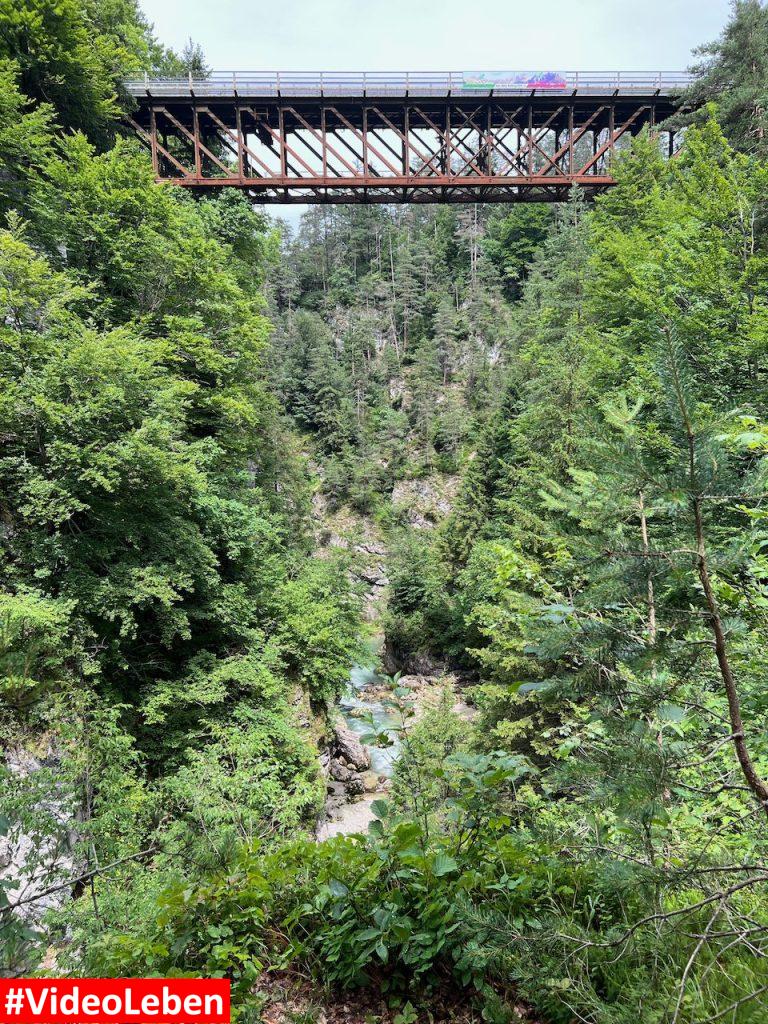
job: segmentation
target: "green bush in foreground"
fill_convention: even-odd
[[[321,844],[298,840],[264,856],[255,849],[226,871],[200,884],[177,881],[156,896],[150,919],[125,932],[107,934],[91,942],[84,963],[89,972],[122,975],[200,974],[231,977],[239,1014],[249,1016],[257,1011],[262,973],[292,967],[310,971],[319,983],[350,988],[374,983],[392,998],[414,999],[446,984],[474,991],[487,1020],[507,1020],[503,995],[511,988],[555,1024],[569,1024],[577,1013],[583,1020],[627,1024],[641,1011],[643,1024],[705,1021],[761,984],[761,959],[744,944],[736,944],[722,922],[715,929],[713,915],[742,914],[765,927],[768,918],[756,887],[735,873],[739,890],[712,901],[707,877],[689,864],[672,873],[546,844],[530,827],[535,819],[554,820],[528,784],[529,768],[519,759],[498,753],[490,755],[455,754],[446,760],[445,771],[450,777],[446,819],[440,829],[422,815],[400,817],[385,800],[373,803],[376,816],[368,835],[340,838]],[[762,1020],[759,1001],[748,1000],[734,1008],[728,1019],[743,1024]],[[697,937],[705,930],[711,935],[706,951],[696,961]],[[687,989],[681,994],[680,982],[689,961]]]

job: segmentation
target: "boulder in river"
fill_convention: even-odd
[[[353,775],[346,783],[346,789],[347,793],[350,797],[361,796],[366,792],[365,784],[362,776],[358,775]]]
[[[353,772],[345,765],[338,761],[335,760],[331,762],[330,775],[331,779],[343,783],[348,782],[353,775]]]
[[[370,760],[369,755],[356,735],[342,723],[335,726],[335,751],[338,758],[342,758],[349,764],[360,770],[367,770],[370,766]]]

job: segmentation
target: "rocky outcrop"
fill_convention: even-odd
[[[451,513],[461,478],[455,476],[435,474],[431,476],[396,481],[392,493],[392,504],[395,511],[400,513],[410,525],[417,529],[430,529]]]
[[[370,756],[355,734],[341,722],[335,724],[327,756],[327,791],[326,812],[331,814],[354,797],[360,796],[368,790],[363,773],[367,773],[370,768]]]
[[[321,766],[327,778],[326,789],[325,820],[319,826],[318,837],[323,838],[343,830],[337,829],[334,824],[347,815],[349,805],[381,790],[386,779],[370,768],[370,755],[353,731],[339,721],[334,727],[329,745],[321,759]]]
[[[334,729],[334,745],[336,758],[359,770],[367,770],[370,766],[370,757],[357,736],[349,728],[339,723]]]
[[[364,602],[364,619],[369,622],[376,622],[380,618],[382,605],[386,597],[386,589],[389,585],[389,579],[386,570],[386,550],[382,544],[376,543],[355,544],[354,549],[359,557],[359,567],[352,573],[364,586],[363,598]]]
[[[324,557],[333,549],[341,548],[353,553],[349,573],[350,579],[357,584],[363,598],[363,618],[369,622],[375,622],[380,618],[389,582],[386,570],[387,550],[373,523],[347,507],[329,511],[326,497],[320,491],[313,496],[313,514],[316,524],[316,538],[320,558]]]
[[[49,784],[48,774],[51,769],[59,769],[60,756],[52,746],[45,753],[36,755],[27,750],[16,747],[5,752],[5,766],[13,780],[22,782],[39,778],[40,798],[32,810],[38,825],[28,827],[12,827],[0,839],[0,881],[15,883],[11,899],[26,902],[16,912],[28,926],[37,929],[46,910],[61,907],[69,897],[67,889],[49,893],[45,891],[63,878],[72,877],[78,873],[74,852],[77,840],[74,814],[63,794]]]
[[[427,652],[404,652],[400,649],[387,637],[382,648],[381,659],[384,670],[391,676],[398,671],[409,675],[425,677],[438,677],[449,671],[451,667],[445,660],[437,658]]]

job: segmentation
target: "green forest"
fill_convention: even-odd
[[[310,206],[295,228],[226,187],[204,195],[155,183],[149,154],[121,122],[132,101],[121,84],[131,74],[206,76],[204,47],[165,48],[134,0],[0,0],[0,976],[230,978],[234,1019],[245,1024],[766,1024],[768,1014],[768,9],[761,0],[735,0],[731,21],[693,56],[694,83],[680,98],[681,147],[672,160],[646,129],[631,140],[611,167],[617,183],[592,201],[575,189],[566,204]],[[342,755],[353,667],[368,669],[387,722],[358,711],[364,747],[393,752],[391,773]],[[369,816],[360,832],[339,826],[317,841],[332,798]]]

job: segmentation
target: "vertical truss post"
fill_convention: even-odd
[[[410,145],[409,141],[410,125],[410,116],[408,103],[404,105],[403,120],[403,126],[404,124],[402,151],[403,167],[403,172],[404,176],[409,177],[411,172],[410,161]]]
[[[150,110],[150,140],[152,165],[154,173],[156,177],[160,176],[159,158],[158,154],[157,137],[157,131],[156,112],[154,106]]]
[[[612,166],[615,153],[615,104],[611,103],[609,111],[609,142],[608,167]],[[598,169],[596,166],[596,173]]]
[[[486,173],[490,176],[494,174],[493,161],[493,129],[492,104],[489,102],[487,106],[486,129]]]
[[[590,169],[590,173],[595,174],[597,173],[596,162],[594,158],[597,154],[599,142],[599,132],[597,126],[595,125],[592,130],[592,152],[593,162]]]
[[[452,151],[451,134],[452,130],[451,121],[451,104],[449,101],[446,105],[445,134],[444,157],[444,169],[446,176],[450,176],[451,172],[452,158]]]
[[[327,179],[328,171],[328,163],[327,156],[328,152],[327,141],[327,112],[324,103],[321,108],[321,138],[322,160],[322,176]],[[363,154],[364,173],[367,173],[367,148],[364,144]],[[364,124],[366,117],[366,113],[364,110]]]
[[[238,170],[238,176],[242,179],[245,175],[244,147],[245,143],[243,133],[241,109],[239,103],[237,103],[235,109],[236,135],[237,160]]]
[[[287,161],[286,144],[287,146],[285,123],[285,114],[282,105],[278,109],[279,157],[280,155],[280,173],[283,178],[287,178]]]
[[[527,140],[528,152],[528,172],[529,176],[533,176],[534,170],[534,153],[533,130],[533,102],[529,99],[527,128],[528,136]]]
[[[574,144],[573,140],[574,130],[574,104],[572,100],[568,109],[568,173],[571,177],[574,172]]]
[[[195,103],[193,109],[193,143],[195,174],[196,178],[201,179],[203,175],[202,168],[202,156],[200,146],[200,134],[199,113]]]

